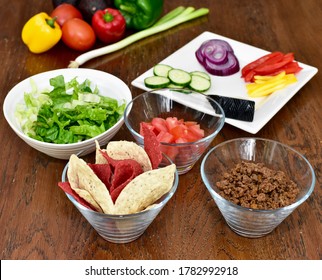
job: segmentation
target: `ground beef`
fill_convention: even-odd
[[[249,208],[256,209],[274,209],[286,206],[292,204],[295,200],[299,192],[297,184],[287,177],[285,173],[281,171],[276,171],[268,168],[262,163],[244,162],[239,163],[227,173],[225,173],[222,180],[216,183],[220,195],[238,205]]]

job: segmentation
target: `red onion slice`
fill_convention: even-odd
[[[209,73],[214,75],[225,76],[233,74],[239,71],[239,63],[236,57],[232,48],[229,43],[223,40],[217,39],[212,39],[204,42],[200,46],[195,53],[196,57],[200,64],[202,64]]]
[[[213,48],[206,47],[204,51],[204,57],[212,63],[219,64],[223,64],[227,62],[228,51],[224,48],[221,46],[219,45]]]
[[[239,71],[240,68],[239,63],[236,57],[233,53],[229,52],[228,53],[227,58],[227,62],[223,64],[216,64],[211,62],[207,59],[206,58],[203,65],[207,71],[211,74],[219,76],[226,76],[234,74]]]

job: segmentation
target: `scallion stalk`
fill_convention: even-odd
[[[67,66],[70,68],[77,68],[81,65],[90,60],[97,57],[114,52],[123,48],[135,42],[144,38],[158,33],[169,29],[175,26],[180,24],[205,15],[209,13],[209,9],[205,8],[200,8],[196,10],[194,7],[187,7],[183,9],[178,7],[167,14],[159,20],[156,24],[149,28],[138,32],[133,34],[122,40],[113,44],[109,45],[84,53],[79,56]]]
[[[172,10],[158,20],[154,25],[155,26],[159,25],[168,21],[171,20],[176,17],[183,12],[186,8],[183,6],[178,6],[178,7]]]

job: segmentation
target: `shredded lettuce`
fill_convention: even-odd
[[[124,111],[126,105],[124,101],[119,103],[116,99],[100,95],[97,87],[92,87],[91,82],[87,79],[81,83],[78,82],[76,77],[65,83],[64,76],[60,75],[50,79],[51,90],[39,90],[33,80],[31,83],[32,91],[24,94],[24,100],[25,104],[18,104],[15,113],[17,119],[21,126],[24,133],[33,138],[45,142],[63,144],[73,143],[81,141],[97,136],[111,127],[119,120]]]

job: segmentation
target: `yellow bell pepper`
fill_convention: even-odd
[[[61,38],[62,34],[61,28],[55,20],[55,18],[52,18],[42,11],[41,13],[37,14],[28,20],[24,26],[22,30],[22,34],[21,34],[23,42],[25,43],[31,52],[36,53],[42,53],[52,48],[56,44],[58,43]]]
[[[281,72],[281,73],[275,76],[255,76],[254,79],[255,79],[254,83],[247,84],[246,86],[248,95],[251,97],[261,97],[269,95],[274,92],[281,89],[285,88],[287,86],[292,83],[295,83],[297,80],[294,74],[286,74],[285,72]]]

